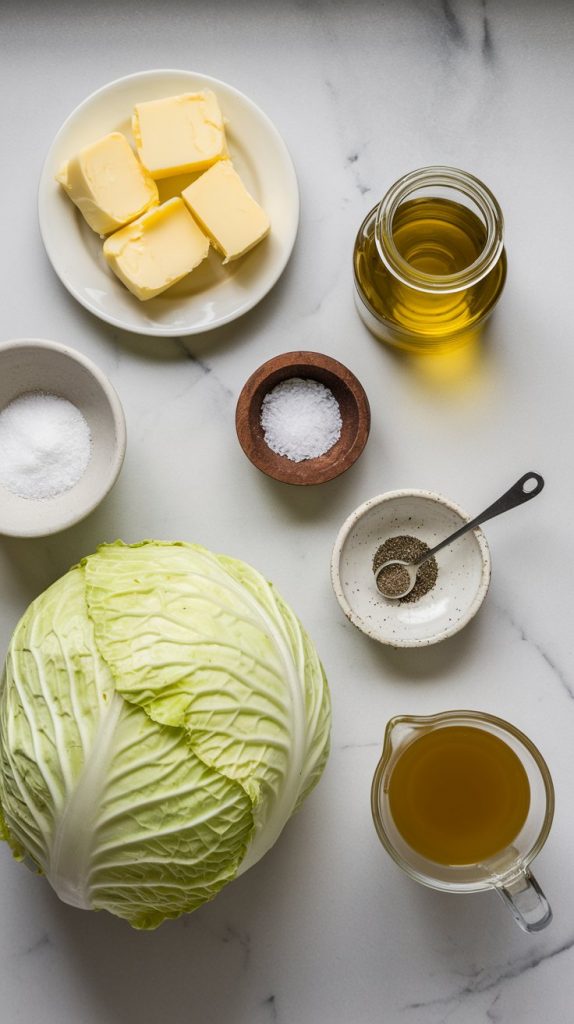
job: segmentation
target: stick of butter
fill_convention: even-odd
[[[141,161],[155,180],[182,173],[203,170],[227,155],[223,118],[214,92],[208,91],[184,94],[136,104],[132,120],[132,129]]]
[[[107,238],[103,247],[104,256],[112,270],[135,296],[143,301],[153,298],[180,280],[201,263],[208,253],[209,240],[200,229],[180,198],[176,197],[149,211],[138,219]]]
[[[215,247],[225,258],[224,262],[239,258],[266,236],[270,228],[269,220],[265,212],[248,192],[229,160],[221,160],[197,179],[182,192],[182,196],[192,213]]]
[[[100,234],[107,234],[120,228],[159,202],[157,186],[136,157],[125,136],[118,132],[114,132],[83,148],[76,156],[63,163],[56,177],[92,229]]]

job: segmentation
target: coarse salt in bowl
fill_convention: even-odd
[[[25,477],[22,462],[17,460],[3,466],[4,483],[0,474],[0,534],[17,537],[43,536],[61,531],[80,521],[96,508],[113,486],[122,466],[126,444],[125,418],[120,401],[113,387],[99,368],[79,352],[58,343],[41,339],[20,339],[0,343],[0,412],[12,415],[24,400],[24,425],[33,432],[37,427],[36,415],[29,414],[34,400],[54,398],[66,400],[81,414],[76,418],[62,402],[58,403],[59,415],[68,412],[68,457],[50,472],[41,470],[27,480],[25,491],[29,496],[13,493],[20,488]],[[14,428],[3,434],[12,443],[17,435]],[[60,436],[51,439],[53,450],[59,451]],[[57,492],[47,496],[40,496],[50,490],[50,483]],[[52,415],[48,422],[54,430],[57,425]],[[84,420],[89,438],[80,424]],[[20,417],[18,429],[23,425]]]
[[[308,378],[292,377],[279,383],[264,396],[261,412],[261,425],[263,429],[265,442],[276,454],[283,455],[296,462],[319,457],[329,451],[340,438],[342,425],[340,407],[331,390],[318,381]]]
[[[242,389],[236,408],[236,428],[240,444],[249,459],[259,470],[275,480],[296,485],[312,485],[327,482],[339,476],[352,466],[364,450],[370,431],[370,409],[367,396],[360,382],[348,368],[333,358],[320,353],[308,351],[293,351],[274,357],[255,370]],[[313,436],[304,437],[303,427],[311,427]],[[271,415],[266,421],[265,402]],[[279,403],[273,396],[278,394],[282,397]]]

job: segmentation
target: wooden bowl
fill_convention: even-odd
[[[276,480],[297,485],[309,485],[323,483],[341,475],[358,459],[366,444],[370,428],[370,407],[365,391],[353,373],[337,360],[319,353],[306,351],[293,351],[270,359],[254,372],[243,387],[236,407],[236,428],[240,444],[248,458],[259,470]],[[322,456],[297,462],[273,452],[266,443],[260,421],[262,405],[265,395],[281,382],[294,377],[316,380],[330,389],[339,405],[342,419],[341,436],[334,446]]]

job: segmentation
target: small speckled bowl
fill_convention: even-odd
[[[0,344],[0,411],[20,395],[29,392],[51,393],[69,400],[81,411],[89,426],[92,439],[91,459],[83,475],[72,488],[54,497],[39,500],[24,498],[9,491],[0,483],[0,534],[16,537],[38,537],[62,531],[83,519],[99,505],[115,483],[123,462],[126,445],[126,430],[123,409],[114,388],[99,368],[82,354],[62,344],[41,339],[18,339]]]
[[[417,537],[432,547],[469,520],[469,516],[456,505],[438,494],[422,490],[401,490],[386,493],[366,501],[347,518],[338,534],[331,559],[331,578],[336,597],[349,620],[372,639],[393,647],[419,647],[434,644],[451,636],[464,627],[477,612],[488,590],[491,572],[490,552],[485,537],[480,528],[476,528],[437,555],[438,575],[434,588],[417,601],[409,603],[388,600],[377,590],[372,567],[376,549],[389,538],[403,533]]]

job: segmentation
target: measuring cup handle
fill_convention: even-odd
[[[533,932],[538,931],[546,927],[552,919],[552,910],[542,890],[534,877],[528,869],[524,869],[521,873],[505,884],[496,885],[496,890],[510,910],[515,920],[522,929],[527,932]]]

